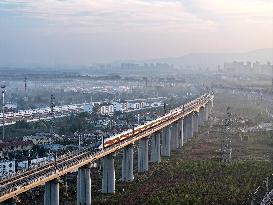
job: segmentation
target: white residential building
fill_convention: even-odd
[[[114,108],[113,104],[109,103],[102,103],[100,106],[100,114],[104,115],[108,115],[114,113]]]
[[[141,108],[141,104],[138,102],[129,102],[128,105],[129,105],[129,109],[140,109]]]
[[[6,177],[7,176],[14,175],[16,170],[15,165],[15,161],[3,161],[5,162],[0,162],[0,178]]]
[[[160,102],[154,102],[149,105],[152,107],[157,107],[162,105],[162,103]]]
[[[124,112],[128,110],[128,102],[123,101],[121,102],[116,102],[118,101],[112,103],[114,108],[114,111],[117,111]]]
[[[83,105],[83,108],[84,112],[91,113],[92,113],[93,107],[93,105],[88,103],[87,103]]]

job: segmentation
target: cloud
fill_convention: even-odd
[[[49,26],[62,27],[74,29],[84,28],[90,31],[115,31],[162,30],[169,29],[169,30],[185,32],[191,30],[195,31],[202,30],[212,31],[227,25],[238,25],[243,23],[252,24],[268,23],[272,22],[272,3],[267,0],[173,0],[129,0],[125,1],[119,0],[2,0],[0,3],[0,11],[8,13],[9,11],[13,15],[22,18],[33,18],[46,22]]]
[[[0,10],[10,11],[15,15],[25,16],[42,20],[47,22],[51,25],[70,27],[76,28],[81,27],[85,27],[91,30],[103,30],[108,29],[113,31],[135,29],[174,29],[185,30],[191,28],[196,29],[209,28],[214,26],[213,21],[199,18],[184,9],[182,4],[178,1],[152,1],[130,0],[126,1],[110,0],[62,0],[64,1],[56,0],[27,0],[23,1],[13,0],[4,0],[0,6]],[[13,8],[4,7],[13,4]]]
[[[272,0],[0,0],[0,55],[2,50],[2,59],[8,59],[9,53],[11,62],[16,53],[20,61],[29,59],[30,62],[40,57],[42,62],[44,56],[51,55],[64,61],[70,60],[74,62],[89,62],[91,57],[96,61],[97,59],[140,58],[176,56],[191,52],[213,51],[211,52],[241,51],[267,47],[272,47],[273,21],[273,4]],[[27,47],[29,52],[24,52]]]

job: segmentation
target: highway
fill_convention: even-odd
[[[134,131],[129,131],[131,132],[127,135],[131,137],[114,144],[106,148],[102,149],[90,148],[77,152],[66,155],[61,156],[55,162],[51,162],[45,165],[39,167],[33,168],[29,170],[11,177],[0,182],[0,203],[6,200],[14,197],[33,188],[38,186],[43,185],[47,182],[60,177],[76,170],[81,167],[90,163],[96,160],[123,149],[125,147],[138,141],[143,138],[147,137],[156,132],[161,130],[165,127],[188,115],[193,112],[198,112],[200,108],[205,106],[208,102],[213,100],[214,96],[210,94],[206,94],[190,102],[170,111],[170,112],[154,120],[147,123],[145,127],[150,127],[146,129],[141,128],[141,132],[134,134]],[[137,130],[138,126],[134,129]]]

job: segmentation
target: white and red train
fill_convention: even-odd
[[[125,140],[142,133],[152,128],[154,128],[161,124],[170,120],[178,118],[177,117],[177,116],[189,111],[194,107],[199,105],[203,103],[207,100],[211,98],[211,95],[207,94],[209,95],[204,95],[199,98],[177,108],[172,110],[168,113],[154,120],[143,125],[137,126],[134,130],[130,129],[123,132],[119,134],[113,136],[104,140],[104,144],[103,148],[101,143],[98,147],[99,149],[103,149],[111,146]]]

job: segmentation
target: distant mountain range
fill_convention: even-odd
[[[116,73],[119,69],[122,63],[133,63],[137,64],[152,63],[164,63],[173,64],[177,68],[186,68],[189,66],[191,69],[194,68],[198,69],[200,67],[208,66],[211,68],[217,68],[218,65],[223,66],[224,62],[241,61],[248,61],[252,62],[258,61],[262,63],[273,62],[273,48],[267,48],[265,49],[261,49],[248,52],[236,53],[194,53],[185,55],[180,57],[160,58],[155,59],[135,60],[120,60],[108,63],[112,65],[112,69],[106,68],[97,67],[96,73],[100,71],[104,73]],[[7,73],[7,71],[11,72],[14,70],[20,70],[25,73],[34,73],[35,70],[41,72],[45,71],[45,73],[52,72],[69,71],[78,72],[82,72],[87,73],[84,71],[90,70],[90,65],[65,65],[60,64],[56,65],[22,65],[18,66],[6,65],[1,65],[0,61],[0,73],[2,72]],[[144,70],[148,71],[152,69],[148,67]],[[92,65],[97,65],[96,63]],[[138,72],[138,70],[135,71]]]
[[[130,62],[139,63],[166,63],[173,64],[177,66],[190,65],[215,65],[220,64],[221,66],[224,62],[241,61],[249,61],[251,62],[258,61],[262,63],[270,62],[273,63],[273,48],[269,48],[265,49],[261,49],[248,52],[240,53],[194,53],[190,54],[180,57],[166,58],[154,59],[150,59],[142,61],[132,61]]]

